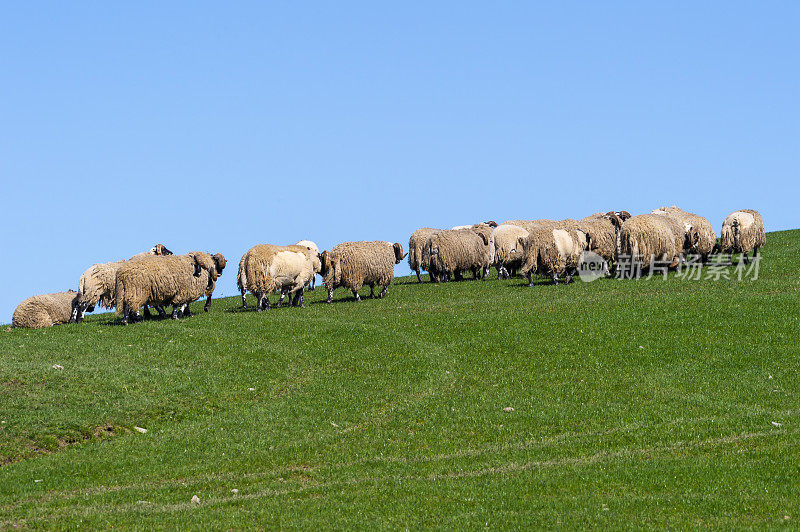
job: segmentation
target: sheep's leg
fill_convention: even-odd
[[[352,290],[352,292],[355,298],[356,302],[361,302],[361,299],[359,295],[357,290]]]
[[[421,279],[420,270],[418,269],[416,270],[415,271],[416,275],[419,283],[422,283]]]
[[[555,273],[552,274],[552,279],[554,284],[556,285],[560,284],[558,282],[558,275]]]
[[[132,313],[132,320],[134,323],[143,321],[143,319],[138,310],[137,310]]]
[[[189,317],[193,316],[193,314],[190,309],[188,302],[187,304],[182,305],[182,310],[184,318],[185,317]]]
[[[246,298],[246,292],[243,288],[241,291],[242,304],[242,308],[246,309],[248,308]]]
[[[368,286],[370,286],[370,298],[373,299],[375,298],[374,289],[374,284],[372,283]]]
[[[505,267],[501,262],[500,264],[499,262],[497,271],[498,273],[498,279],[506,279],[508,274],[508,273]]]
[[[527,272],[528,286],[533,286],[533,272],[531,271]]]
[[[729,254],[729,261],[732,266],[733,263],[733,251],[731,250]]]
[[[386,294],[388,290],[388,285],[387,285],[383,287],[378,297],[381,298],[383,298]]]
[[[333,294],[333,290],[334,289],[330,288],[328,290],[328,296],[326,302],[326,303],[330,303],[332,302]]]
[[[147,304],[145,304],[143,308],[143,313],[145,321],[146,320],[152,319],[153,316],[152,315],[149,310],[149,308]]]
[[[458,270],[454,272],[454,277],[455,281],[462,281],[463,279],[463,275],[461,271],[459,270]]]
[[[211,304],[211,296],[209,295],[204,306],[204,310],[205,312],[209,312]]]
[[[179,318],[179,306],[177,305],[173,305],[173,309],[172,311],[171,318],[174,320],[178,320]]]
[[[129,321],[130,313],[129,309],[124,304],[123,309],[123,314],[122,325],[128,325]]]
[[[279,308],[282,306],[282,303],[285,297],[286,293],[284,289],[281,289],[281,294],[278,302],[276,306]]]
[[[742,253],[742,260],[743,260],[745,264],[749,264],[750,260],[747,254],[748,253]]]
[[[314,275],[311,280],[309,284],[309,288],[308,289],[309,291],[313,291],[315,289],[315,285],[316,275]],[[302,300],[302,297],[301,298]]]
[[[159,305],[154,306],[154,307],[158,313],[160,318],[166,318],[167,315],[165,310],[163,306]]]

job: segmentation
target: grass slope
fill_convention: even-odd
[[[322,304],[323,290],[309,293],[307,309],[281,308],[260,313],[239,311],[237,299],[215,300],[211,313],[176,322],[166,320],[121,327],[113,315],[93,316],[86,323],[35,331],[0,331],[0,496],[0,527],[151,527],[368,527],[673,526],[718,525],[733,527],[790,525],[800,521],[800,416],[798,412],[798,278],[796,270],[800,230],[769,234],[758,281],[606,280],[555,287],[544,283],[528,289],[521,279],[420,285],[408,278],[399,279],[385,299],[356,303],[340,289],[333,305]]]

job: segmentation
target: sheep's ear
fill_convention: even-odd
[[[520,248],[524,248],[525,238],[521,236],[520,235],[517,239],[517,247]]]
[[[393,244],[394,254],[395,252],[396,263],[400,263],[406,255],[403,254],[403,249],[401,244],[397,242]]]
[[[483,241],[484,245],[488,245],[488,239],[485,234],[484,234],[481,232],[476,233],[480,236]]]

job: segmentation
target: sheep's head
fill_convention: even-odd
[[[700,234],[697,228],[691,227],[686,231],[685,242],[684,246],[686,250],[691,250],[695,248],[699,244],[700,238]]]
[[[215,271],[214,278],[218,278],[222,273],[225,267],[226,267],[227,261],[221,253],[217,253],[211,257],[214,263],[214,267]]]
[[[403,255],[403,249],[401,244],[397,242],[393,244],[393,248],[395,255],[395,264],[398,264],[405,258],[407,254]]]
[[[632,217],[632,215],[627,211],[622,210],[624,211],[617,211],[616,214],[621,218],[623,222]]]
[[[332,266],[331,262],[330,252],[326,250],[319,254],[318,255],[319,259],[321,268],[320,273],[323,277],[327,276]]]
[[[607,219],[610,220],[616,231],[620,230],[624,221],[616,212],[610,211],[603,216]]]
[[[173,255],[173,253],[169,250],[162,244],[157,244],[149,251],[154,255],[160,256],[164,256]]]
[[[498,223],[492,220],[486,222],[483,222],[487,225],[492,228],[496,228],[498,225]]]

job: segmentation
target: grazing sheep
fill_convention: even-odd
[[[558,284],[559,275],[566,274],[566,283],[570,283],[579,266],[582,254],[591,246],[591,239],[587,233],[580,229],[574,228],[569,229],[545,226],[532,229],[526,238],[520,240],[518,244],[523,248],[524,260],[521,271],[528,279],[528,286],[533,285],[533,274],[548,275],[552,278],[554,284]]]
[[[720,242],[720,248],[723,253],[730,253],[731,261],[734,253],[741,253],[745,264],[750,263],[746,253],[752,251],[753,260],[757,256],[759,248],[763,247],[766,242],[765,230],[762,216],[757,211],[746,209],[733,212],[727,217],[723,223]]]
[[[464,271],[472,271],[474,278],[478,279],[483,272],[492,264],[494,255],[490,240],[485,232],[467,229],[459,230],[444,230],[432,234],[426,242],[423,251],[423,256],[430,256],[429,271],[433,279],[439,282],[446,281],[447,276],[451,276],[456,280],[461,280]]]
[[[314,253],[306,246],[280,246],[264,244],[252,247],[242,259],[244,275],[240,276],[244,287],[254,295],[257,301],[255,310],[260,311],[270,307],[267,295],[276,291],[281,291],[281,296],[278,305],[279,307],[286,294],[294,294],[293,305],[304,306],[303,295],[304,288],[310,281],[312,277],[321,267],[318,255]]]
[[[694,246],[700,238],[698,232],[689,225],[672,216],[646,214],[631,217],[623,223],[619,236],[615,262],[619,263],[623,257],[629,258],[632,267],[638,267],[643,270],[649,268],[651,261],[657,261],[667,264],[669,268],[677,267],[680,262],[683,253]]]
[[[293,245],[303,246],[306,247],[315,254],[319,256],[319,249],[316,243],[312,241],[308,240],[302,240]],[[321,272],[317,269],[316,269],[307,289],[313,291],[315,288],[316,275]]]
[[[70,322],[83,322],[86,311],[93,312],[95,305],[110,309],[115,307],[115,278],[118,267],[126,261],[121,260],[113,262],[95,264],[86,270],[81,276],[79,283],[79,296],[72,311]],[[138,260],[146,257],[157,256],[168,256],[174,254],[162,244],[158,244],[146,252],[140,253],[133,256],[128,260]],[[149,317],[149,311],[145,310],[146,314]],[[163,313],[162,309],[158,310]]]
[[[516,274],[516,271],[522,266],[523,252],[522,246],[519,245],[520,240],[524,241],[529,232],[521,226],[512,224],[501,224],[492,231],[492,239],[494,243],[495,255],[495,263],[498,273],[498,279],[507,279]]]
[[[341,243],[329,251],[325,251],[321,254],[322,272],[324,283],[328,291],[328,303],[332,302],[334,288],[343,287],[350,289],[357,301],[362,301],[357,291],[364,285],[370,286],[370,297],[374,297],[374,289],[375,285],[382,287],[379,298],[384,297],[394,276],[394,267],[405,258],[401,244],[382,241],[367,242],[362,241]]]
[[[423,249],[426,241],[430,235],[440,230],[426,227],[417,230],[413,232],[409,240],[408,259],[408,263],[411,270],[417,274],[418,282],[422,283],[421,279],[420,270],[429,270],[428,257],[423,256]]]
[[[74,304],[78,296],[77,292],[70,290],[68,291],[34,296],[26,299],[19,304],[13,313],[12,322],[13,326],[24,328],[38,328],[49,327],[56,324],[63,324],[70,321]]]
[[[693,229],[697,230],[699,237],[697,244],[689,251],[699,254],[703,263],[707,262],[716,244],[717,236],[710,222],[704,217],[683,210],[673,205],[670,207],[662,207],[652,211],[652,214],[674,216],[686,224],[691,225]]]
[[[596,213],[580,220],[580,228],[588,234],[591,240],[591,246],[590,250],[600,256],[609,264],[613,261],[616,251],[617,237],[621,228],[623,221],[619,215],[613,211],[605,213]]]
[[[211,270],[215,268],[214,260],[207,254],[202,252],[194,252],[184,255],[175,255],[160,257],[153,256],[127,262],[119,266],[117,270],[115,286],[116,296],[116,313],[123,316],[122,324],[140,320],[139,309],[144,305],[173,306],[172,319],[178,319],[178,310],[188,303],[200,298],[208,291],[213,289],[214,276]],[[202,276],[206,286],[204,288],[194,280]]]

